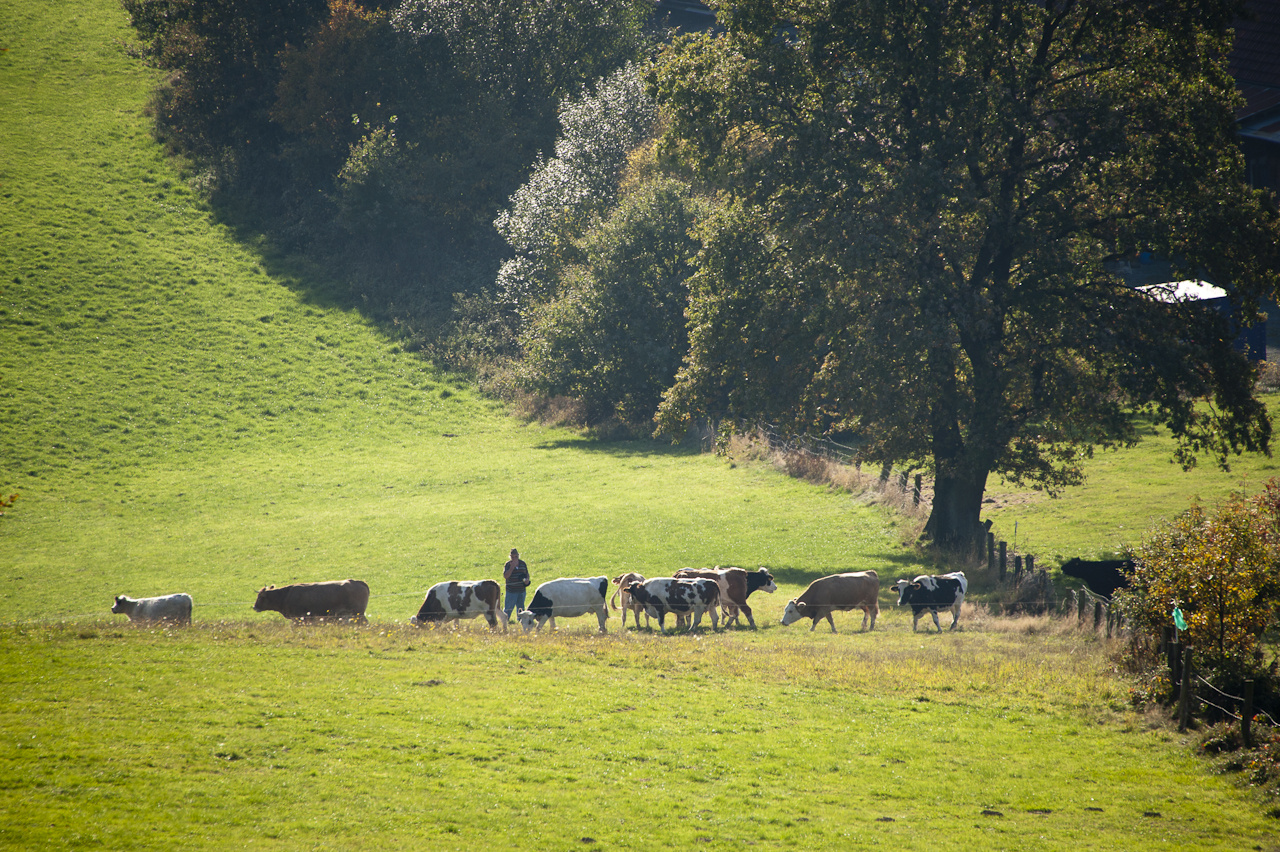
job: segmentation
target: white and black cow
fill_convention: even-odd
[[[190,595],[182,593],[162,596],[136,599],[123,595],[116,596],[111,611],[116,614],[126,614],[131,622],[142,623],[164,621],[179,624],[190,624],[193,602]]]
[[[962,571],[939,575],[920,575],[913,580],[899,579],[894,585],[899,594],[898,605],[910,604],[913,612],[913,633],[917,630],[918,620],[926,610],[930,612],[935,626],[942,633],[937,612],[941,609],[950,609],[953,615],[952,630],[956,629],[961,608],[967,589],[967,580]]]
[[[710,615],[713,630],[718,628],[718,608],[720,604],[719,584],[713,579],[680,579],[669,577],[652,579],[642,583],[632,583],[627,589],[633,599],[642,605],[648,615],[658,619],[661,632],[665,632],[665,616],[669,613],[675,614],[678,622],[686,615],[692,615],[691,630],[698,627],[704,612]]]
[[[532,601],[527,610],[517,613],[517,619],[526,633],[535,627],[538,633],[549,619],[552,631],[557,629],[555,619],[577,617],[592,613],[597,616],[600,633],[607,633],[608,606],[607,601],[609,579],[603,576],[588,578],[560,578],[543,583],[535,590]]]
[[[494,579],[475,581],[445,581],[435,584],[429,589],[417,615],[411,618],[410,623],[416,626],[430,624],[437,625],[447,622],[484,616],[491,630],[496,630],[500,624],[504,633],[507,629],[507,623],[501,612],[501,587]]]

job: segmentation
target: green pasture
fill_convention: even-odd
[[[219,217],[150,137],[144,107],[153,77],[128,55],[125,14],[110,0],[0,3],[0,488],[21,496],[0,520],[0,845],[9,848],[689,848],[931,848],[943,842],[974,849],[1276,849],[1276,824],[1247,793],[1210,774],[1162,719],[1135,714],[1104,644],[1047,622],[1007,622],[970,607],[957,634],[917,635],[889,598],[874,633],[857,633],[858,616],[837,615],[840,633],[777,624],[787,598],[825,572],[875,568],[886,581],[921,568],[902,535],[911,525],[856,498],[685,448],[640,442],[604,443],[518,420],[465,382],[434,369],[362,315],[359,282],[336,281]],[[512,545],[528,559],[535,580],[636,570],[651,576],[687,565],[769,565],[783,589],[752,598],[762,629],[665,637],[567,620],[558,636],[415,630],[406,625],[430,583],[495,576]],[[299,627],[249,608],[260,585],[354,576],[372,588],[369,627]],[[1080,504],[1003,498],[992,508],[999,530],[1051,540],[1046,506],[1092,512],[1068,539],[1086,550],[1110,546],[1117,525],[1146,523],[1109,489]],[[193,594],[195,624],[184,630],[134,628],[108,612],[113,595]],[[1163,493],[1131,504],[1153,510]]]
[[[1132,448],[1098,452],[1084,463],[1086,482],[1055,497],[1027,488],[1014,488],[993,476],[987,494],[988,506],[983,516],[994,519],[993,531],[1000,539],[1016,544],[1019,551],[1036,555],[1040,564],[1055,564],[1075,556],[1093,557],[1138,545],[1146,531],[1181,512],[1195,502],[1216,506],[1234,492],[1260,494],[1268,480],[1280,475],[1280,459],[1252,454],[1231,457],[1225,471],[1210,457],[1201,457],[1197,465],[1188,471],[1172,461],[1174,444],[1167,432],[1145,426],[1140,429],[1140,442]],[[1280,423],[1280,396],[1271,393],[1266,398],[1274,420]]]
[[[1103,647],[1074,635],[1030,630],[1008,634],[980,621],[967,633],[928,637],[897,629],[863,635],[810,633],[770,625],[760,631],[698,636],[596,635],[573,621],[556,636],[491,636],[479,629],[431,632],[396,626],[355,629],[213,623],[175,631],[133,629],[101,621],[0,632],[1,719],[6,735],[0,750],[0,843],[10,848],[213,849],[229,848],[816,849],[931,849],[944,842],[975,850],[1275,849],[1275,825],[1223,779],[1212,777],[1165,727],[1125,711],[1125,690],[1107,671]]]

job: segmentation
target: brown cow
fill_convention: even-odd
[[[745,614],[752,629],[756,629],[752,611],[747,602],[747,597],[757,589],[771,594],[778,589],[771,574],[763,566],[753,573],[737,567],[717,569],[682,569],[674,573],[675,578],[702,578],[715,580],[720,589],[720,598],[725,620],[724,626],[727,627],[730,619],[737,623],[739,610]]]
[[[287,618],[301,620],[353,617],[361,624],[366,623],[365,613],[369,597],[369,587],[363,580],[348,580],[292,584],[277,588],[273,585],[259,590],[253,609],[258,612],[275,611]]]
[[[832,612],[839,610],[863,609],[864,614],[862,631],[873,630],[879,610],[878,597],[879,591],[878,574],[873,570],[827,576],[814,580],[800,596],[787,603],[781,623],[786,626],[806,617],[812,619],[811,633],[815,628],[819,620],[825,617],[831,625],[832,633],[836,632]],[[868,616],[871,624],[868,629]]]
[[[633,583],[645,583],[645,577],[639,573],[629,572],[613,578],[611,582],[619,587],[610,599],[610,604],[615,611],[619,609],[617,601],[621,599],[622,621],[622,626],[625,631],[625,622],[628,610],[633,613],[636,628],[639,628],[639,616],[644,611],[644,607],[634,600],[627,590],[628,586]],[[649,627],[649,616],[645,611],[646,626]]]

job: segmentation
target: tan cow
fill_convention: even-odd
[[[253,609],[257,611],[277,611],[286,618],[300,620],[354,617],[360,623],[366,623],[365,612],[370,594],[368,585],[363,580],[347,579],[348,580],[292,584],[277,588],[273,585],[259,590]]]
[[[611,582],[618,587],[610,599],[610,605],[616,612],[619,608],[617,601],[621,599],[622,621],[622,627],[625,631],[625,623],[628,610],[633,613],[636,628],[639,628],[639,616],[644,611],[644,607],[634,600],[626,589],[632,583],[643,583],[647,580],[644,576],[635,572],[628,572],[613,578]],[[649,616],[645,611],[646,627],[649,627]]]
[[[811,633],[815,628],[819,620],[825,617],[831,625],[832,633],[836,632],[832,612],[839,610],[863,609],[864,614],[862,631],[873,630],[879,610],[878,597],[879,591],[878,574],[873,570],[827,576],[814,580],[800,596],[787,603],[782,620],[784,626],[804,618],[812,619]]]

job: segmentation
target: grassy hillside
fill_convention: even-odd
[[[681,448],[589,443],[567,432],[526,425],[406,352],[344,302],[350,289],[221,224],[149,138],[142,106],[152,80],[123,50],[124,16],[111,0],[0,3],[0,258],[0,492],[22,495],[0,524],[0,846],[12,848],[584,848],[933,848],[941,839],[972,849],[1275,849],[1274,820],[1223,779],[1210,776],[1159,720],[1132,712],[1102,643],[1042,622],[1007,623],[968,613],[960,634],[912,635],[909,615],[888,610],[868,636],[846,614],[836,635],[776,624],[787,595],[819,573],[872,566],[884,576],[914,571],[889,517],[839,494]],[[710,564],[771,565],[785,589],[754,602],[761,631],[666,637],[629,633],[598,637],[579,620],[554,637],[417,631],[404,624],[434,580],[494,575],[513,544],[528,558],[535,578]],[[260,584],[359,575],[373,586],[370,628],[296,627],[249,607]],[[108,613],[112,595],[185,590],[197,599],[190,630],[132,629]]]
[[[1036,554],[1041,563],[1058,562],[1076,555],[1090,556],[1139,544],[1145,532],[1189,507],[1194,501],[1213,506],[1224,501],[1232,492],[1259,493],[1268,480],[1280,474],[1280,460],[1260,455],[1245,455],[1229,459],[1229,470],[1222,470],[1212,458],[1202,457],[1196,467],[1186,471],[1172,461],[1174,444],[1167,432],[1146,426],[1140,431],[1141,439],[1137,447],[1101,452],[1085,462],[1086,483],[1054,497],[1026,488],[1014,488],[994,478],[989,485],[984,516],[994,520],[993,530],[1001,540],[1016,542],[1020,551]],[[1273,394],[1266,397],[1274,419],[1280,424],[1280,398]]]
[[[879,514],[839,497],[762,472],[747,472],[691,451],[646,445],[594,445],[565,432],[524,425],[399,347],[339,300],[350,288],[273,254],[259,240],[223,227],[151,141],[141,107],[153,80],[123,49],[124,19],[110,2],[6,4],[0,96],[26,119],[1,123],[0,242],[6,278],[0,297],[0,491],[22,494],[0,527],[5,620],[101,614],[116,593],[143,595],[185,590],[196,596],[197,618],[248,615],[253,590],[264,584],[359,575],[373,586],[372,618],[405,619],[428,584],[449,577],[495,576],[513,544],[524,552],[537,580],[639,569],[651,575],[687,565],[768,563],[798,581],[834,569],[881,566],[903,555]]]

